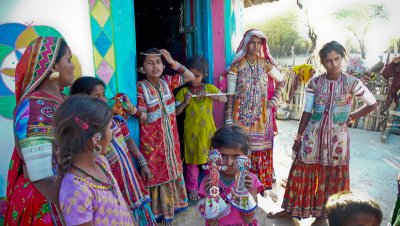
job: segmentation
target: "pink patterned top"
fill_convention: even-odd
[[[229,225],[246,225],[241,215],[240,211],[232,206],[230,208],[231,212],[226,216],[221,218],[218,222],[220,226]],[[220,196],[225,200],[227,195],[230,193],[235,184],[235,182],[231,183],[229,186],[225,185],[220,178],[219,182],[220,192]],[[259,193],[263,190],[263,186],[255,174],[249,173],[252,177],[252,182],[253,186],[252,187]],[[199,191],[198,192],[201,197],[205,197],[207,193],[204,188],[205,183],[209,176],[205,176],[202,181],[199,187]],[[258,225],[257,221],[255,218],[252,223],[249,225]]]

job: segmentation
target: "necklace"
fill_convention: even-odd
[[[226,187],[230,187],[233,183],[235,180],[235,178],[229,179],[224,178],[221,174],[220,177],[220,178],[224,186],[225,185]]]
[[[100,186],[94,185],[94,189],[95,188],[102,190],[106,190],[111,191],[114,196],[117,200],[118,201],[118,205],[120,205],[120,201],[118,197],[118,193],[115,187],[115,185],[114,181],[109,173],[106,169],[106,168],[105,164],[98,162],[97,158],[96,161],[96,163],[101,169],[105,174],[109,183],[104,182],[97,178],[81,168],[73,164],[70,166],[79,172],[87,177],[89,177],[94,181],[99,184],[100,184]],[[80,179],[82,182],[89,183],[89,181],[82,177]]]
[[[240,99],[239,112],[238,116],[241,123],[248,127],[252,125],[259,120],[261,114],[262,104],[261,96],[263,92],[262,92],[261,88],[259,70],[260,69],[258,57],[254,66],[254,70],[248,59],[246,58],[247,65],[250,71],[250,75],[246,74],[243,75],[243,81],[239,81],[239,83],[242,83],[243,89]],[[248,74],[248,71],[243,72]]]

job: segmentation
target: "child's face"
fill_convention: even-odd
[[[191,80],[191,84],[193,87],[197,87],[201,85],[202,83],[203,77],[204,77],[203,73],[196,69],[192,68],[188,69],[194,74],[195,78],[192,82]]]
[[[222,165],[226,166],[227,167],[226,170],[220,171],[220,175],[221,174],[226,177],[234,177],[238,169],[237,164],[237,160],[240,155],[243,155],[243,153],[240,147],[236,147],[238,148],[220,148],[217,150],[221,153],[222,161]]]
[[[343,226],[379,226],[380,224],[380,223],[375,215],[367,213],[357,213],[349,216],[344,222]]]
[[[160,78],[161,75],[163,71],[164,67],[160,56],[146,56],[142,66],[143,66],[144,71],[147,78]]]
[[[90,96],[96,97],[97,98],[105,102],[106,102],[105,91],[103,86],[101,85],[96,85],[92,90],[90,94]]]

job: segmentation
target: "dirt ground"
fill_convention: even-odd
[[[386,143],[381,143],[381,137],[382,133],[368,131],[357,129],[350,129],[351,149],[350,175],[351,187],[352,192],[359,193],[363,193],[369,195],[379,203],[384,214],[384,220],[381,225],[386,225],[389,221],[397,194],[397,176],[400,171],[400,136],[390,135]],[[282,180],[287,177],[292,162],[291,153],[291,147],[293,143],[293,138],[297,131],[298,121],[278,121],[279,134],[275,137],[274,158],[274,166],[277,177],[277,181],[274,185],[273,190],[278,196],[277,202],[273,202],[270,197],[258,197],[259,207],[256,213],[257,218],[261,225],[272,226],[310,226],[315,219],[304,219],[300,221],[293,219],[271,219],[267,217],[267,213],[275,210],[279,210],[283,195],[284,189],[281,185]],[[184,225],[191,226],[204,225],[204,221],[197,211],[196,202],[190,202],[190,206],[188,210],[182,213],[178,214],[176,219],[172,225]],[[322,226],[328,224],[320,224]]]

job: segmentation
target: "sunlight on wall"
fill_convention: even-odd
[[[5,196],[8,167],[14,144],[12,121],[12,111],[15,104],[14,95],[14,71],[18,60],[29,42],[39,34],[55,34],[59,32],[66,40],[72,51],[75,56],[73,60],[77,66],[75,76],[83,75],[94,75],[93,54],[89,18],[89,6],[87,1],[75,0],[68,1],[56,0],[0,0],[0,50],[0,105],[1,109],[0,114],[0,142],[2,146],[0,150],[2,158],[0,158],[0,198]]]

